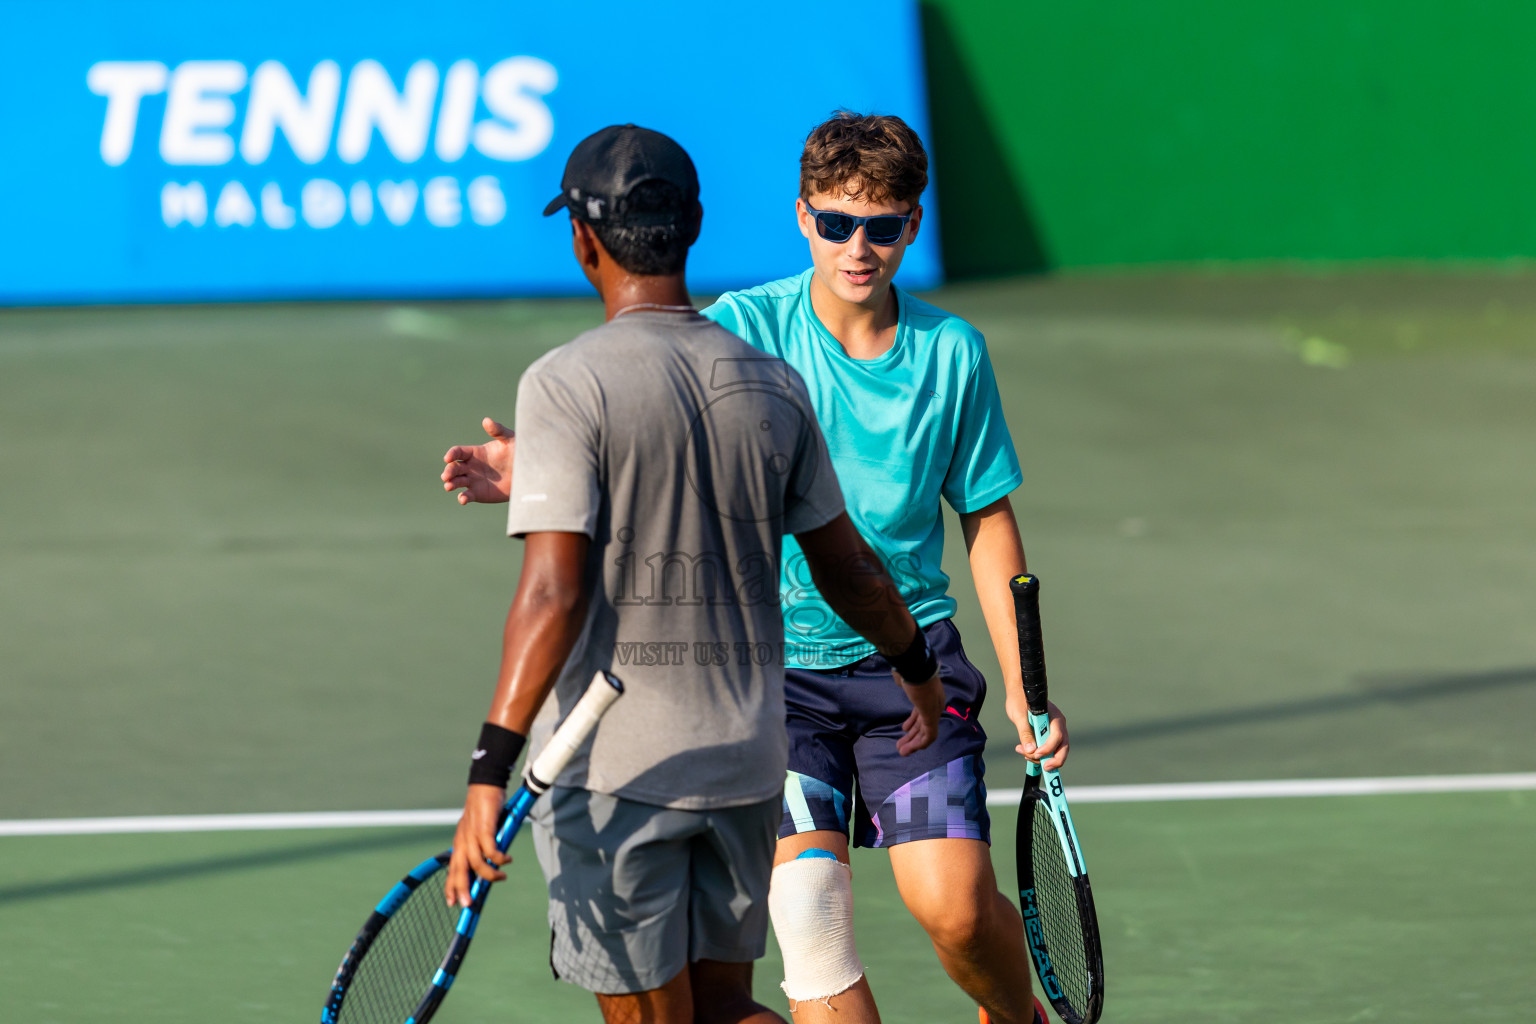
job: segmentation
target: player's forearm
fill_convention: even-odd
[[[961,520],[975,587],[985,622],[1002,670],[1005,686],[1009,696],[1022,698],[1022,682],[1019,661],[1018,637],[1012,596],[1008,584],[1009,578],[1027,571],[1025,554],[1011,503],[1005,497],[974,512],[962,514]]]
[[[917,625],[898,589],[876,554],[868,546],[845,513],[825,526],[797,536],[814,583],[832,610],[887,657],[900,654],[910,647],[916,634]]]
[[[557,678],[580,633],[584,619],[584,608],[550,605],[534,610],[522,608],[515,601],[504,629],[503,651],[497,686],[487,721],[526,736],[533,721]]]
[[[878,579],[873,586],[873,601],[863,596],[835,601],[829,596],[828,603],[835,613],[887,658],[904,653],[913,643],[918,627],[894,583],[881,568]]]

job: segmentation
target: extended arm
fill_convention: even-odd
[[[1006,496],[975,511],[959,515],[978,598],[1003,675],[1006,713],[1017,729],[1020,742],[1016,749],[1030,759],[1043,762],[1047,768],[1058,769],[1065,761],[1069,750],[1065,719],[1053,703],[1050,707],[1051,729],[1046,742],[1037,748],[1028,720],[1019,659],[1017,624],[1008,579],[1027,571],[1025,555],[1011,503]]]
[[[826,525],[796,535],[814,582],[832,610],[876,647],[886,657],[903,654],[912,644],[920,631],[905,602],[877,555],[870,549],[846,513],[841,513]],[[937,735],[937,723],[946,699],[937,672],[928,679],[913,681],[896,676],[915,707],[906,724],[897,750],[904,755],[928,746]]]
[[[581,632],[587,609],[581,581],[590,539],[582,533],[540,532],[527,535],[523,566],[516,593],[505,624],[500,670],[487,721],[525,737]],[[449,904],[468,905],[471,870],[492,882],[506,877],[491,864],[505,864],[509,858],[495,850],[494,834],[506,791],[493,785],[470,785],[455,838],[446,886]]]

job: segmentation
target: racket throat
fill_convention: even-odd
[[[1050,719],[1048,713],[1037,713],[1032,710],[1028,713],[1028,721],[1037,746],[1044,743],[1049,736]],[[1026,759],[1026,773],[1029,778],[1038,782],[1043,770],[1039,762]]]

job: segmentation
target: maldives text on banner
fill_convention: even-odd
[[[634,122],[672,134],[693,154],[701,176],[706,227],[690,266],[692,287],[702,292],[758,283],[804,269],[808,257],[792,216],[800,145],[810,127],[838,107],[899,114],[927,137],[926,97],[916,2],[885,4],[877,33],[857,33],[829,52],[825,37],[793,12],[689,0],[647,5],[595,0],[575,8],[469,0],[432,3],[289,0],[124,4],[103,0],[63,0],[46,4],[4,3],[6,30],[0,34],[0,110],[5,127],[0,304],[276,298],[580,293],[586,284],[566,254],[566,219],[541,217],[573,144],[604,124]],[[900,282],[915,289],[939,283],[937,224],[930,190],[922,234],[903,265]]]

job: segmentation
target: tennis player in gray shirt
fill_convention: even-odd
[[[851,523],[803,383],[796,372],[693,311],[683,269],[703,216],[694,164],[673,139],[629,124],[606,128],[577,144],[547,215],[568,210],[575,257],[605,303],[606,323],[540,358],[520,379],[516,404],[517,469],[510,486],[509,534],[526,540],[522,572],[506,625],[497,687],[476,753],[449,874],[448,899],[467,905],[472,872],[493,881],[504,877],[493,834],[511,770],[526,740],[534,757],[598,669],[621,677],[627,693],[531,814],[536,851],[549,886],[553,966],[560,976],[594,992],[607,1022],[781,1021],[751,998],[751,964],[765,952],[768,893],[787,757],[778,581],[782,536],[794,534],[831,608],[891,659],[913,706],[899,745],[904,754],[931,743],[945,701],[935,661],[897,589]]]

